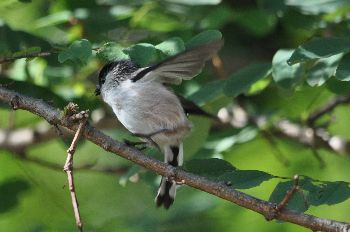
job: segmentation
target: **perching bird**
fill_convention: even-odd
[[[168,58],[152,66],[141,68],[130,60],[121,60],[110,62],[103,67],[99,74],[99,84],[96,90],[96,95],[101,94],[103,99],[113,110],[118,119],[132,134],[152,141],[164,154],[164,162],[176,167],[183,165],[183,139],[189,132],[192,126],[186,115],[178,97],[164,85],[173,84],[178,85],[184,80],[189,80],[200,73],[206,61],[219,50],[223,43],[223,39],[218,39],[196,47],[187,50],[174,56]],[[158,207],[162,205],[167,209],[172,205],[176,194],[176,182],[166,177],[162,177],[159,189],[155,201]]]

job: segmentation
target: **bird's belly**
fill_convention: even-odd
[[[177,97],[162,86],[157,86],[157,84],[153,84],[152,86],[141,86],[135,85],[131,88],[123,88],[129,91],[119,91],[115,98],[110,102],[114,112],[118,118],[118,119],[131,133],[148,135],[164,130],[174,131],[174,133],[160,133],[151,137],[157,144],[163,144],[178,143],[188,132],[191,126]]]
[[[151,129],[148,123],[143,120],[136,112],[131,111],[127,109],[122,109],[124,108],[117,110],[116,115],[117,116],[119,121],[123,124],[125,128],[129,130],[131,133],[146,134],[150,133],[150,129]]]

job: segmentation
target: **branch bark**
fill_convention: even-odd
[[[275,210],[276,204],[262,200],[236,190],[220,182],[215,182],[194,174],[190,173],[178,168],[175,168],[151,157],[145,155],[136,149],[114,140],[100,131],[87,124],[82,135],[90,141],[101,147],[107,151],[114,153],[160,175],[173,178],[177,181],[214,195],[261,214],[266,218],[271,218]],[[59,111],[54,108],[43,101],[26,96],[20,94],[0,86],[0,101],[4,102],[10,105],[15,109],[21,109],[29,111],[47,120],[50,124],[63,126],[73,131],[77,131],[78,125],[61,116]],[[297,224],[315,231],[350,231],[350,224],[333,220],[319,218],[314,216],[293,211],[292,210],[282,209],[276,217],[277,219]]]

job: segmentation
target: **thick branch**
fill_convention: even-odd
[[[211,181],[203,177],[190,173],[178,168],[173,167],[151,157],[145,155],[136,149],[114,140],[93,127],[86,125],[83,136],[87,139],[105,149],[106,150],[125,158],[147,169],[164,176],[173,177],[176,181],[181,182],[193,187],[225,199],[241,206],[259,213],[263,215],[267,218],[271,218],[275,208],[275,204],[262,200],[258,199],[236,190],[220,182]],[[51,106],[40,100],[18,94],[3,87],[0,87],[0,101],[10,104],[15,108],[27,110],[42,117],[52,124],[57,124],[75,131],[77,130],[78,126],[61,117],[59,112]],[[290,210],[284,209],[275,217],[278,219],[300,225],[311,229],[315,231],[319,230],[324,231],[350,231],[350,224],[327,219],[324,219]]]

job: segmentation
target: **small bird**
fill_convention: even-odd
[[[217,39],[167,58],[159,63],[146,67],[141,68],[130,60],[119,60],[113,61],[105,65],[101,70],[99,74],[99,82],[95,93],[102,96],[103,100],[110,106],[120,122],[134,135],[146,139],[161,150],[164,155],[164,162],[175,167],[183,165],[183,139],[189,132],[192,126],[186,115],[178,97],[167,87],[170,84],[178,85],[184,80],[189,80],[200,73],[206,61],[220,49],[223,43],[223,39]],[[176,182],[166,177],[162,177],[159,189],[155,200],[157,207],[163,206],[167,209],[173,204],[176,193]]]

